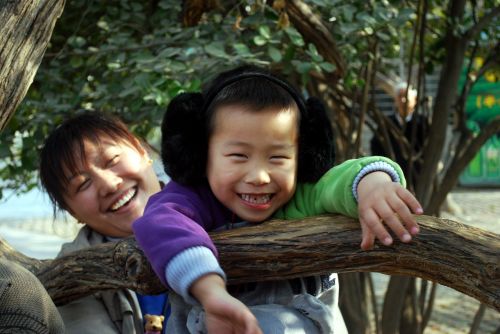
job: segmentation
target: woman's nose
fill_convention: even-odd
[[[122,178],[115,173],[109,170],[103,170],[96,172],[99,185],[99,194],[103,197],[107,195],[115,192],[119,189],[122,182]]]

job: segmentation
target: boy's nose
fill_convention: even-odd
[[[255,185],[261,185],[270,183],[271,179],[269,174],[265,169],[261,168],[253,168],[247,175],[246,182]]]

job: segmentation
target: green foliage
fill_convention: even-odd
[[[68,1],[51,39],[51,44],[23,103],[1,135],[0,164],[0,188],[10,188],[25,192],[36,184],[37,156],[46,135],[66,117],[82,109],[94,109],[117,114],[127,122],[135,133],[156,145],[159,137],[158,128],[165,109],[172,97],[183,91],[198,91],[205,81],[217,72],[240,63],[251,63],[272,67],[298,80],[297,84],[305,85],[311,78],[311,73],[330,73],[335,70],[335,65],[327,62],[314,45],[304,39],[294,26],[279,25],[280,13],[259,1],[240,1],[236,6],[206,13],[199,24],[193,27],[182,27],[181,22],[181,2],[167,1],[110,0],[105,2],[75,0]],[[328,26],[347,65],[346,73],[340,82],[348,93],[360,89],[363,84],[362,73],[368,59],[377,57],[379,71],[386,73],[397,71],[401,48],[407,53],[411,46],[417,10],[414,2],[376,1],[311,0],[307,2]],[[433,27],[426,38],[429,70],[439,59],[443,28],[450,22],[445,16],[445,9],[436,1],[430,1],[429,25]],[[497,25],[481,35],[481,43],[489,44],[499,33]],[[473,22],[470,13],[463,21],[455,23],[459,32],[465,29]]]

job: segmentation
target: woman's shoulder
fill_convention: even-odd
[[[61,247],[61,249],[57,257],[63,256],[71,252],[85,248],[95,245],[100,244],[105,242],[105,237],[101,234],[95,231],[86,225],[80,229],[75,238],[72,242],[64,243]]]

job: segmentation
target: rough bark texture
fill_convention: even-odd
[[[500,236],[496,234],[448,220],[425,216],[417,217],[422,232],[411,244],[396,243],[391,247],[377,246],[372,251],[362,251],[359,247],[361,234],[358,223],[355,219],[334,215],[325,215],[292,222],[275,220],[256,226],[215,233],[211,235],[220,253],[220,261],[229,278],[229,283],[272,280],[332,272],[377,272],[393,275],[416,276],[448,286],[475,298],[489,306],[500,311],[500,267],[498,261],[500,254]],[[32,260],[15,251],[4,242],[0,244],[0,255],[16,261],[35,273],[43,283],[57,304],[64,304],[76,298],[104,289],[128,288],[145,293],[158,293],[165,290],[152,271],[142,252],[136,245],[134,239],[130,238],[117,243],[104,244],[54,260]]]
[[[31,84],[48,44],[56,21],[62,12],[64,5],[64,0],[30,0],[18,1],[0,0],[0,127],[0,131],[5,127],[8,121],[23,99]]]

